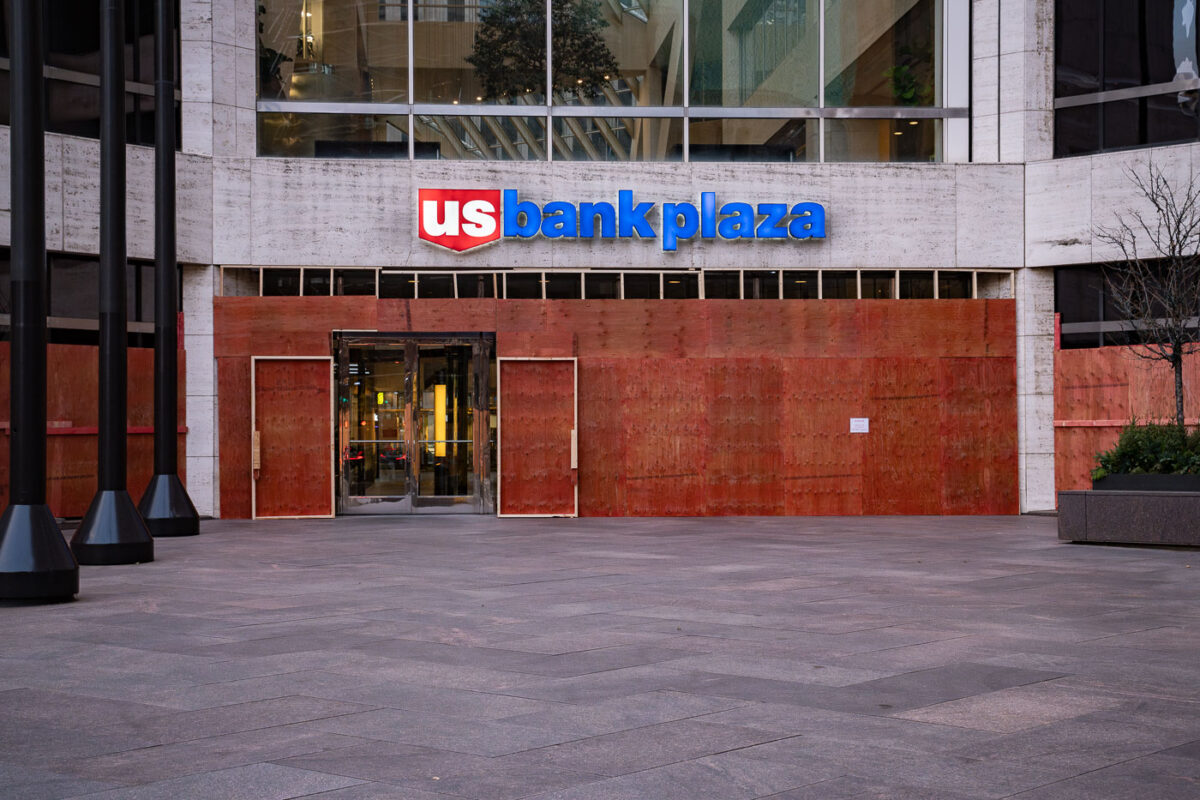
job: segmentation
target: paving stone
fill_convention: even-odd
[[[738,708],[746,704],[740,701],[664,691],[657,691],[612,698],[589,704],[557,704],[550,710],[503,718],[507,723],[563,732],[580,738],[631,729],[680,719],[697,718],[727,709]],[[755,719],[751,713],[741,717]],[[712,719],[720,724],[724,720]]]
[[[175,800],[187,797],[221,798],[225,800],[283,800],[356,784],[354,779],[268,764],[257,764],[225,770],[212,771],[134,787],[116,789],[85,795],[88,800]]]
[[[1150,755],[1128,761],[1040,787],[1021,795],[1022,800],[1126,800],[1138,797],[1152,797],[1156,800],[1195,800],[1200,784],[1200,761],[1189,758],[1174,758],[1164,755]]]
[[[369,710],[367,706],[299,696],[284,697],[159,716],[99,729],[103,732],[128,733],[161,744],[207,738],[223,734],[231,734]]]
[[[48,800],[92,793],[119,786],[119,784],[83,779],[73,775],[21,765],[0,763],[0,789],[5,797],[14,800]]]
[[[780,734],[738,727],[682,720],[597,736],[507,756],[499,760],[507,764],[551,767],[602,775],[617,776],[654,767],[745,747],[782,738]]]
[[[597,780],[600,776],[538,765],[504,763],[503,759],[488,758],[461,753],[387,742],[375,742],[355,748],[349,748],[336,754],[325,753],[286,759],[278,763],[302,769],[333,772],[399,787],[395,796],[404,797],[408,791],[429,792],[501,800]]]
[[[301,725],[287,725],[278,727],[125,751],[118,753],[73,760],[64,764],[63,769],[78,776],[120,784],[150,783],[202,772],[213,771],[289,757],[361,745],[364,739],[310,730]]]
[[[1056,721],[1075,717],[1124,704],[1125,700],[1122,696],[1066,686],[1055,681],[996,691],[933,705],[895,715],[907,719],[1005,733],[1031,729]]]
[[[743,800],[777,794],[778,790],[818,782],[843,772],[839,766],[813,759],[796,761],[786,764],[742,758],[734,752],[686,761],[608,779],[586,783],[564,790],[534,795],[531,800],[678,800]]]
[[[493,517],[204,522],[201,536],[159,542],[161,557],[154,564],[84,569],[80,603],[4,608],[0,625],[0,795],[40,797],[87,793],[120,797],[327,797],[337,800],[468,798],[719,798],[955,800],[1016,796],[1033,798],[1194,797],[1200,752],[1200,687],[1194,658],[1200,643],[1200,589],[1186,551],[1061,545],[1052,518],[831,518],[498,520]]]
[[[485,756],[498,756],[580,738],[576,734],[491,721],[457,719],[431,714],[393,709],[379,709],[358,714],[349,714],[309,723],[308,727],[342,734]]]
[[[310,800],[396,800],[400,798],[404,800],[447,800],[447,795],[439,793],[422,791],[411,787],[402,788],[395,785],[377,782],[355,784],[350,787],[319,792],[301,796]]]

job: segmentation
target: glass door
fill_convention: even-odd
[[[425,335],[340,334],[335,341],[339,382],[339,513],[491,513],[494,509],[495,396],[494,343],[492,335]]]
[[[419,345],[416,400],[417,446],[419,457],[417,476],[417,505],[425,507],[442,507],[471,502],[475,493],[472,471],[473,457],[473,383],[471,349],[469,345],[434,345]]]
[[[412,384],[404,344],[390,346],[367,344],[342,346],[339,370],[341,492],[343,511],[359,510],[376,513],[403,513],[411,510],[411,485],[413,481],[412,452],[408,445],[409,405]]]

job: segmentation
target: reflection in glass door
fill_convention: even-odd
[[[450,346],[424,345],[419,348],[417,403],[418,445],[420,456],[416,495],[422,499],[436,497],[464,497],[474,493],[471,483],[473,415],[470,399],[472,394],[471,347],[458,345]]]
[[[495,435],[493,341],[491,335],[395,335],[341,334],[335,340],[339,386],[339,513],[492,513],[494,506],[494,476],[493,459]]]

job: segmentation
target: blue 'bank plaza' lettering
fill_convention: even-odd
[[[693,239],[698,233],[701,239],[823,239],[826,235],[826,215],[824,206],[814,202],[801,202],[794,204],[729,202],[717,207],[716,192],[701,192],[699,208],[691,202],[662,203],[661,238],[663,251],[676,251],[680,240]],[[653,202],[635,203],[632,190],[619,190],[617,207],[608,202],[585,202],[578,205],[555,200],[542,206],[532,201],[520,201],[517,189],[504,189],[502,203],[502,231],[504,237],[531,238],[539,234],[546,238],[659,238],[650,215],[655,206]]]

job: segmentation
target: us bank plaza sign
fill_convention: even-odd
[[[617,203],[551,201],[542,205],[520,198],[516,189],[418,189],[418,232],[421,239],[460,253],[502,239],[524,240],[539,236],[549,239],[661,239],[663,251],[677,251],[679,242],[697,238],[731,240],[759,239],[778,240],[825,239],[825,206],[814,202],[783,203],[726,202],[718,207],[715,192],[701,192],[699,207],[691,202],[664,202],[656,215],[656,202],[635,202],[633,190],[618,190]]]

